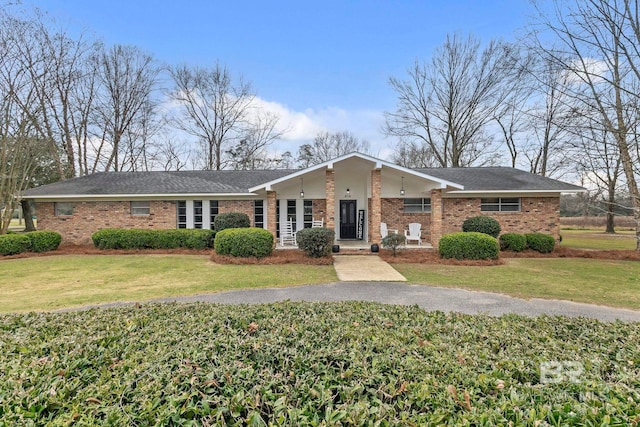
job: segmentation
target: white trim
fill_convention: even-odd
[[[374,163],[376,169],[382,168],[383,166],[400,171],[407,174],[426,179],[439,183],[441,189],[452,187],[463,190],[464,186],[456,183],[438,178],[382,160],[360,153],[354,152],[310,167],[262,184],[248,189],[252,193],[263,189],[269,191],[273,185],[293,179],[300,176],[323,168],[334,169],[335,163],[352,158],[359,158]]]
[[[508,194],[519,195],[534,194],[538,195],[543,194],[547,194],[555,196],[558,196],[562,193],[581,193],[589,191],[585,189],[581,190],[577,189],[575,190],[471,190],[467,191],[463,190],[459,191],[457,190],[450,191],[443,193],[443,197],[446,197],[446,195],[475,195],[481,195],[485,194],[489,195],[494,194]]]

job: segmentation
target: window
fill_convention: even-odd
[[[254,227],[260,228],[264,228],[264,204],[263,200],[254,200]]]
[[[311,228],[313,223],[313,201],[309,199],[305,199],[303,202],[303,210],[304,220],[303,218],[304,223],[303,224],[304,228]]]
[[[210,200],[210,228],[214,230],[214,224],[215,218],[218,214],[219,212],[218,201],[216,200]]]
[[[74,212],[74,204],[69,202],[56,202],[55,205],[55,216],[72,216]]]
[[[148,201],[131,201],[130,204],[130,209],[131,215],[138,216],[146,216],[150,215],[150,202]]]
[[[203,204],[202,200],[194,200],[193,203],[193,208],[194,228],[198,229],[202,229],[203,225]]]
[[[296,200],[294,199],[292,200],[287,200],[287,221],[291,220],[292,222],[292,230],[297,231],[296,205]]]
[[[431,198],[404,198],[404,213],[427,212],[431,212]]]
[[[521,199],[519,198],[481,198],[481,212],[519,212]]]
[[[186,201],[178,201],[176,202],[177,210],[177,228],[182,229],[188,228],[187,227],[187,214]]]

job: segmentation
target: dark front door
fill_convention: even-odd
[[[357,227],[357,208],[355,200],[340,200],[340,239],[356,239]]]

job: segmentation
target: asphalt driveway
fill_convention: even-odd
[[[460,312],[470,314],[484,313],[497,316],[510,313],[532,316],[536,316],[544,314],[594,318],[606,321],[613,321],[617,319],[625,321],[640,321],[640,311],[614,308],[556,300],[536,299],[526,300],[493,293],[434,287],[423,285],[414,285],[396,282],[341,282],[327,284],[271,289],[243,290],[155,300],[154,302],[203,302],[233,304],[247,304],[268,303],[288,300],[292,301],[329,302],[358,300],[403,305],[417,305],[429,311]]]

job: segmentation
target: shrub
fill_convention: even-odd
[[[335,236],[335,232],[330,229],[322,227],[317,228],[306,228],[301,230],[296,233],[296,238],[299,248],[303,250],[307,256],[314,258],[324,257],[330,255]]]
[[[13,255],[28,251],[30,250],[31,246],[31,241],[26,234],[9,234],[0,236],[0,255]]]
[[[529,234],[525,234],[526,242],[528,248],[536,251],[542,253],[551,253],[555,246],[555,240],[553,236],[540,233],[531,233]]]
[[[401,245],[405,243],[406,239],[404,235],[392,233],[382,239],[382,243],[383,247],[392,249],[393,256],[396,256],[398,250]]]
[[[229,255],[239,257],[254,257],[261,258],[272,254],[274,244],[273,235],[267,230],[259,228],[229,228],[217,233],[214,242],[215,251],[221,255]]]
[[[439,253],[442,258],[453,258],[461,260],[466,259],[470,260],[489,259],[497,259],[499,255],[499,245],[496,239],[484,233],[476,232],[461,232],[444,235],[439,242]]]
[[[225,213],[219,214],[215,217],[214,222],[214,229],[218,232],[226,229],[233,228],[250,228],[250,221],[249,216],[243,213],[233,212],[229,213]]]
[[[173,249],[177,248],[200,249],[204,249],[212,246],[216,231],[199,229],[144,230],[145,229],[104,229],[98,231],[91,236],[95,247],[102,249]]]
[[[499,239],[500,245],[501,250],[508,250],[516,252],[521,252],[527,248],[527,240],[525,236],[521,234],[515,233],[506,233],[501,235]]]
[[[31,249],[34,252],[44,252],[56,250],[59,246],[61,242],[62,238],[60,234],[56,232],[48,231],[34,231],[26,233],[26,236],[30,239]]]
[[[463,232],[477,232],[487,234],[497,239],[501,229],[499,222],[493,218],[486,216],[476,216],[467,219],[463,222],[462,229]]]

